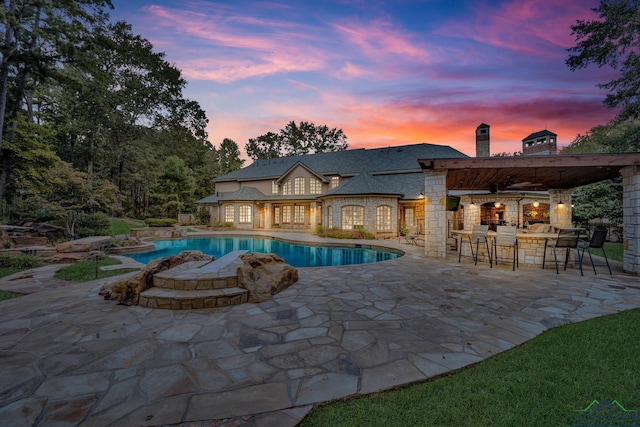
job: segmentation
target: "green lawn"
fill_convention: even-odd
[[[555,328],[524,344],[451,375],[402,389],[372,396],[336,402],[314,409],[301,425],[305,427],[318,426],[500,426],[569,426],[572,411],[584,409],[594,400],[616,400],[628,410],[640,410],[640,327],[640,308],[617,314]]]
[[[96,275],[96,260],[91,260],[83,261],[63,268],[57,271],[54,276],[59,279],[72,281],[75,282],[82,282],[105,278],[119,275],[134,271],[137,271],[137,269],[126,268],[113,270],[101,270],[100,267],[121,264],[119,260],[115,258],[105,258],[98,261],[97,278]]]
[[[622,243],[605,243],[604,248],[608,258],[614,260],[622,262],[623,260],[623,253],[624,251]],[[591,251],[592,255],[596,255],[601,256],[603,255],[601,249],[592,249]],[[585,255],[588,259],[588,255],[585,250]]]
[[[15,267],[0,267],[0,278],[8,276],[16,273],[23,270],[23,268]]]
[[[135,219],[125,218],[111,218],[111,236],[126,235],[130,234],[130,230],[133,228],[140,228],[146,226],[144,221]]]
[[[1,301],[22,296],[22,294],[20,294],[12,292],[0,290],[0,301]]]

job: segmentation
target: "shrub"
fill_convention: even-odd
[[[79,237],[98,236],[107,236],[111,234],[111,224],[110,217],[106,214],[98,212],[93,214],[83,214],[79,216],[75,228],[75,230]]]
[[[198,212],[198,219],[201,225],[202,224],[209,224],[211,219],[210,213],[208,209],[203,209],[199,211]]]
[[[176,219],[170,218],[149,218],[145,220],[145,222],[149,227],[172,227],[176,225],[177,221]]]
[[[325,237],[343,239],[363,239],[361,232],[353,230],[345,230],[333,229],[331,230],[327,230],[323,231],[320,235],[321,237]]]
[[[18,268],[22,269],[33,268],[40,266],[41,262],[37,256],[31,255],[12,256],[8,255],[0,255],[0,267],[13,268]]]

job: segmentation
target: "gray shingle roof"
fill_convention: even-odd
[[[390,175],[372,175],[368,173],[362,173],[340,186],[327,192],[324,196],[340,196],[363,195],[389,195],[401,197],[408,199],[416,199],[424,188],[424,175],[421,173],[414,173]]]
[[[543,130],[531,134],[522,140],[523,142],[528,140],[535,139],[545,136],[556,136],[558,135],[554,133],[547,130]]]
[[[216,178],[216,182],[235,180],[272,179],[277,179],[299,161],[318,175],[334,175],[351,176],[366,172],[396,172],[412,170],[421,171],[417,159],[424,158],[443,158],[468,157],[453,147],[423,143],[419,144],[373,149],[359,149],[295,156],[259,160],[246,167]]]
[[[238,201],[257,201],[265,199],[265,195],[259,190],[254,187],[248,186],[244,186],[230,193],[225,193],[206,197],[195,202],[201,204],[210,204],[217,203],[221,201],[229,200]]]

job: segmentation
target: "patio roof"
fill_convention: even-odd
[[[605,153],[572,155],[465,158],[425,159],[417,160],[423,170],[447,169],[447,190],[487,190],[491,191],[518,190],[530,190],[569,189],[619,176],[621,167],[640,165],[640,152],[632,153]]]

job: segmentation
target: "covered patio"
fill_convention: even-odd
[[[499,191],[507,189],[549,191],[550,221],[555,228],[568,228],[572,226],[571,194],[574,188],[619,176],[623,177],[623,207],[624,211],[623,228],[624,259],[623,270],[631,274],[640,275],[640,153],[608,153],[573,155],[433,159],[420,159],[419,163],[425,175],[425,255],[434,258],[446,257],[448,227],[446,201],[449,192],[454,190],[473,191]],[[470,230],[474,224],[465,223],[464,228]]]

